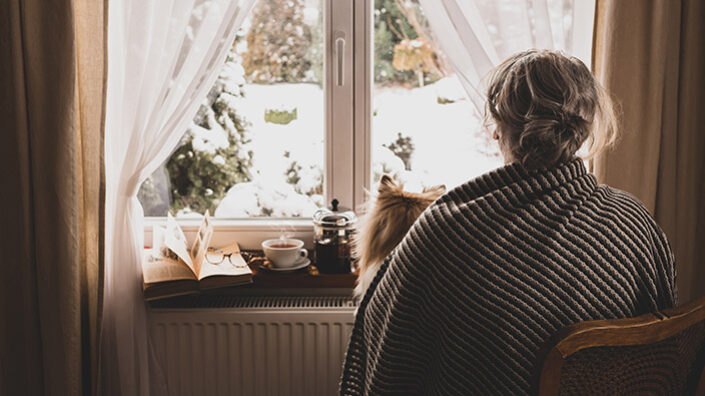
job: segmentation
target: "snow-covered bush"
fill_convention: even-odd
[[[434,65],[434,59],[435,53],[429,42],[422,39],[418,38],[416,39],[406,39],[402,40],[394,46],[394,51],[393,64],[394,68],[400,71],[413,71],[417,76],[418,84],[419,88],[424,86],[424,72],[430,72]]]
[[[409,136],[404,136],[399,132],[396,139],[392,142],[383,146],[387,148],[399,158],[404,164],[405,170],[410,171],[411,169],[411,158],[413,154],[415,147],[411,137]]]
[[[310,197],[297,193],[293,186],[284,182],[278,183],[267,182],[266,184],[258,180],[252,182],[240,183],[230,188],[226,195],[222,200],[215,211],[215,216],[219,217],[234,218],[263,216],[280,217],[309,217],[318,209],[317,200],[322,200],[321,196]]]
[[[299,82],[311,80],[315,76],[309,72],[312,66],[309,55],[313,39],[310,26],[305,23],[304,18],[305,0],[259,0],[252,13],[251,27],[246,36],[247,50],[243,54],[243,64],[249,82],[256,83]]]
[[[277,124],[284,125],[288,124],[298,118],[298,112],[296,107],[290,109],[284,108],[273,108],[265,109],[265,122]]]
[[[309,196],[318,195],[322,195],[323,191],[323,170],[320,164],[308,162],[303,158],[297,160],[293,158],[285,172],[286,182],[292,185],[297,193]],[[290,158],[291,154],[288,151],[284,153],[285,158]]]
[[[436,102],[439,104],[449,104],[468,99],[457,76],[453,75],[454,76],[441,78],[433,84],[436,92]]]
[[[213,212],[229,188],[235,184],[249,181],[253,154],[245,147],[249,141],[247,136],[249,124],[236,110],[238,101],[244,97],[243,87],[245,82],[243,77],[244,71],[234,54],[229,54],[225,64],[215,83],[175,152],[171,156],[165,166],[169,182],[168,190],[171,197],[170,210],[174,213],[203,213],[207,210]],[[141,187],[140,196],[146,215],[155,215],[162,216],[166,214],[159,201],[155,199],[153,190],[157,187],[162,191],[166,191],[165,184],[156,178],[160,175],[156,171]]]
[[[376,191],[380,179],[383,174],[386,174],[393,178],[397,183],[403,184],[406,191],[421,192],[424,186],[433,185],[425,182],[423,173],[406,170],[403,161],[394,153],[384,146],[373,147],[372,180],[372,192]]]
[[[373,153],[372,157],[374,160],[372,164],[373,184],[378,182],[383,174],[387,174],[396,180],[400,178],[402,173],[405,172],[405,166],[402,160],[386,147],[382,146],[373,146]]]

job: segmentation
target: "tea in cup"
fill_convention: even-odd
[[[306,249],[303,249],[304,242],[297,239],[272,239],[263,241],[261,245],[265,255],[275,268],[285,268],[292,267],[300,263],[307,257],[308,253]]]

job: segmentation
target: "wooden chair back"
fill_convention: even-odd
[[[705,395],[705,297],[679,307],[643,315],[636,318],[580,322],[562,329],[541,355],[546,356],[539,365],[537,384],[539,395],[544,396],[575,394],[602,394]]]

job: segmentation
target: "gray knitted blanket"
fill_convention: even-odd
[[[676,305],[674,258],[664,235],[645,208],[629,194],[600,184],[588,173],[580,159],[552,169],[530,172],[515,163],[493,171],[453,189],[428,208],[381,268],[359,307],[345,360],[340,391],[342,395],[375,395],[380,394],[421,395],[528,394],[540,347],[560,328],[579,321],[630,317]]]

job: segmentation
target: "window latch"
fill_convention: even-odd
[[[336,37],[335,41],[336,57],[336,86],[344,86],[344,61],[345,43],[344,32],[337,31],[335,35]]]

